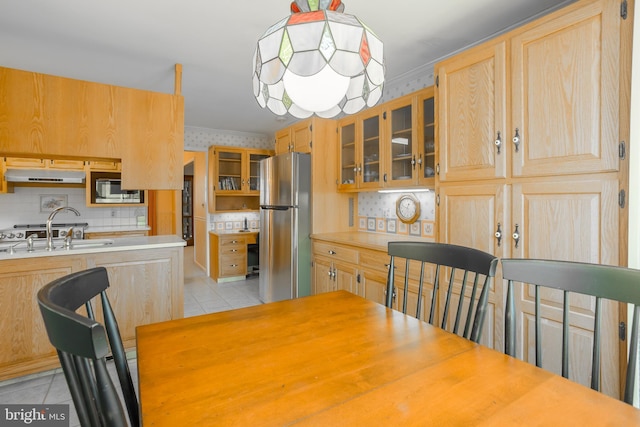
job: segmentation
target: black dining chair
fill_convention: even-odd
[[[475,342],[480,342],[488,300],[488,294],[491,280],[495,275],[498,262],[498,258],[488,253],[476,249],[443,243],[425,242],[403,242],[388,242],[388,253],[390,257],[390,264],[387,282],[386,299],[386,307],[393,308],[397,288],[395,282],[396,274],[404,278],[403,295],[401,311],[406,314],[408,309],[409,288],[417,285],[415,318],[422,318],[422,302],[425,287],[431,287],[431,298],[428,322],[433,325],[438,318],[440,327]],[[448,320],[457,278],[461,273],[462,279],[458,281],[460,286],[458,303],[455,312],[453,324]],[[440,310],[440,316],[436,316],[440,282],[444,274],[446,283],[444,302]],[[433,283],[429,284],[425,277],[425,267],[430,265],[434,268]],[[412,260],[420,263],[419,278],[412,278]],[[403,272],[396,271],[396,265],[401,259],[405,259]],[[459,333],[460,325],[464,318],[464,331]],[[447,279],[444,268],[449,268],[450,272]],[[464,310],[465,299],[469,306]],[[471,284],[470,273],[474,276]]]
[[[109,283],[107,272],[103,266],[66,275],[51,282],[38,291],[37,298],[49,339],[56,349],[80,422],[82,426],[127,426],[127,414],[131,426],[140,426],[138,402],[117,323],[106,293]],[[106,363],[109,352],[113,356],[123,398],[127,409],[125,413],[115,386],[108,373]],[[96,321],[91,299],[100,295],[104,322],[104,326]],[[76,311],[82,306],[86,307],[87,316],[81,314]]]
[[[633,305],[633,317],[630,336],[630,346],[623,401],[632,404],[634,390],[640,381],[640,375],[637,371],[640,315],[640,270],[621,267],[576,262],[533,259],[502,259],[502,274],[507,283],[507,298],[505,314],[505,354],[516,356],[516,315],[513,282],[534,286],[535,324],[534,340],[535,344],[535,362],[538,367],[542,367],[542,337],[540,299],[540,287],[551,288],[563,291],[562,318],[562,345],[561,364],[562,376],[568,379],[570,354],[569,338],[569,294],[574,293],[595,297],[595,304],[591,378],[591,388],[600,392],[601,370],[601,322],[602,300],[610,300]]]

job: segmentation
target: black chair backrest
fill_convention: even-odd
[[[410,260],[421,262],[417,293],[416,318],[421,318],[422,302],[425,280],[425,265],[432,264],[435,269],[434,281],[431,296],[431,302],[428,322],[434,325],[441,277],[441,267],[451,268],[446,289],[446,297],[441,312],[440,327],[445,330],[449,322],[449,313],[456,275],[456,271],[464,273],[461,282],[460,296],[455,314],[455,319],[451,331],[475,342],[480,340],[485,317],[491,278],[495,276],[498,260],[495,256],[476,249],[449,244],[428,242],[388,242],[388,253],[391,258],[387,284],[386,307],[393,308],[393,300],[396,295],[395,277],[396,273],[395,269],[398,258],[405,259],[402,313],[407,314],[408,287],[413,286],[410,277]],[[464,330],[460,335],[459,327],[464,315],[463,306],[467,293],[468,273],[474,274],[466,317]],[[478,295],[480,276],[484,276],[479,295]]]
[[[640,375],[637,371],[638,353],[638,340],[640,317],[640,270],[621,267],[575,262],[531,259],[502,259],[502,274],[504,279],[508,281],[505,327],[505,354],[516,356],[516,318],[513,285],[513,281],[535,286],[535,360],[538,367],[542,367],[542,345],[540,299],[540,287],[563,290],[562,343],[562,376],[568,379],[569,367],[569,293],[576,293],[595,297],[595,313],[592,357],[591,388],[599,392],[601,376],[600,368],[601,316],[602,299],[616,301],[634,305],[633,316],[630,338],[630,351],[625,382],[624,402],[632,404],[634,388],[638,385]]]
[[[56,349],[82,426],[127,426],[127,416],[123,409],[115,387],[109,376],[106,365],[106,358],[111,350],[130,422],[133,427],[140,425],[138,402],[117,323],[106,293],[109,283],[107,272],[103,266],[73,273],[50,282],[39,291],[37,297],[49,340]],[[100,294],[104,322],[104,326],[96,322],[91,300]],[[88,318],[75,311],[85,305]]]

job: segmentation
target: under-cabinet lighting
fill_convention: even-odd
[[[407,188],[403,189],[387,189],[379,190],[376,192],[381,193],[408,193],[408,192],[412,193],[425,192],[429,192],[430,190],[426,188]]]
[[[404,145],[408,145],[409,140],[408,138],[400,137],[396,137],[391,139],[392,143]]]

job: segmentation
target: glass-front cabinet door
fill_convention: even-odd
[[[248,187],[246,190],[251,193],[259,194],[260,188],[260,161],[271,156],[263,152],[252,152],[250,151],[247,153],[249,158],[248,167],[247,181]]]
[[[219,150],[216,152],[217,168],[217,188],[220,193],[238,193],[243,191],[242,185],[243,173],[243,149],[229,149]]]
[[[417,151],[415,145],[416,142],[414,133],[416,117],[414,103],[415,98],[411,96],[401,98],[394,102],[389,102],[386,109],[387,131],[387,151],[389,155],[390,168],[387,178],[387,186],[405,186],[414,185],[416,181]]]
[[[418,156],[418,183],[433,189],[435,182],[436,160],[435,145],[435,119],[434,90],[432,86],[421,91],[418,97],[418,104],[420,119],[421,117],[418,137],[420,144]]]
[[[354,190],[357,188],[358,162],[358,151],[356,145],[356,121],[355,116],[349,116],[338,122],[339,154],[340,175],[338,189],[343,191]]]
[[[358,120],[358,124],[361,131],[362,146],[361,147],[362,158],[360,159],[359,188],[378,188],[384,186],[384,175],[385,171],[381,140],[382,136],[382,122],[379,108],[374,108],[366,110],[364,114],[360,115],[361,120]]]

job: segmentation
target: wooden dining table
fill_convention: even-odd
[[[640,411],[632,406],[546,371],[345,291],[339,291],[307,297],[137,327],[137,353],[141,415],[144,426],[407,426],[438,425],[443,426],[603,425],[622,426],[640,425]]]

